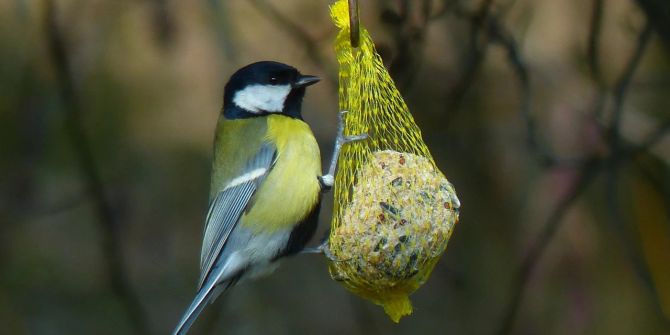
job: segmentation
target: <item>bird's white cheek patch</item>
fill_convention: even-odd
[[[250,85],[236,93],[233,99],[234,104],[241,108],[254,113],[259,113],[263,111],[273,113],[279,113],[283,111],[285,101],[291,89],[290,85]]]

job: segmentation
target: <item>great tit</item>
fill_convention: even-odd
[[[233,74],[225,87],[223,107],[217,123],[214,145],[209,208],[206,216],[200,266],[200,276],[197,294],[172,334],[185,334],[206,305],[210,303],[224,291],[244,279],[257,277],[273,270],[280,258],[300,252],[315,233],[322,191],[332,185],[332,174],[321,177],[321,162],[319,148],[310,127],[302,120],[301,107],[306,87],[320,81],[316,76],[303,75],[293,67],[278,62],[264,61],[247,65]]]

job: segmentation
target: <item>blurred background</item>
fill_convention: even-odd
[[[413,296],[414,314],[393,325],[380,308],[354,296],[329,277],[324,257],[307,254],[290,259],[271,277],[239,286],[206,310],[191,334],[670,334],[670,126],[670,2],[663,0],[380,0],[360,2],[362,18],[413,113],[439,166],[456,188],[462,203],[461,218],[449,247],[427,283]],[[1,0],[0,9],[0,322],[3,334],[165,334],[170,332],[195,293],[203,222],[207,204],[211,146],[225,82],[236,69],[251,62],[268,59],[282,61],[325,80],[308,90],[303,113],[320,143],[324,161],[330,158],[335,131],[337,107],[337,67],[332,46],[336,32],[328,16],[329,1],[243,0]],[[322,232],[330,221],[330,199],[321,214]]]

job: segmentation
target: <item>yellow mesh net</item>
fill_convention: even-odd
[[[330,271],[332,278],[343,283],[347,289],[381,306],[393,321],[398,322],[402,316],[411,314],[412,308],[408,296],[425,282],[446,246],[454,225],[458,220],[459,203],[453,187],[437,168],[405,103],[376,51],[369,33],[361,25],[359,48],[352,48],[350,41],[348,7],[347,1],[339,0],[331,8],[331,18],[340,30],[335,45],[339,67],[339,109],[349,111],[344,116],[344,135],[368,134],[368,139],[345,144],[340,154],[335,182],[334,215],[329,240]]]

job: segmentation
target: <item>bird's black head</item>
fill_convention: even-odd
[[[302,119],[300,111],[303,97],[305,93],[305,87],[320,81],[318,77],[299,74],[297,69],[285,64],[269,61],[262,61],[245,66],[233,74],[225,87],[223,112],[226,119],[236,119],[260,116],[274,113]]]

